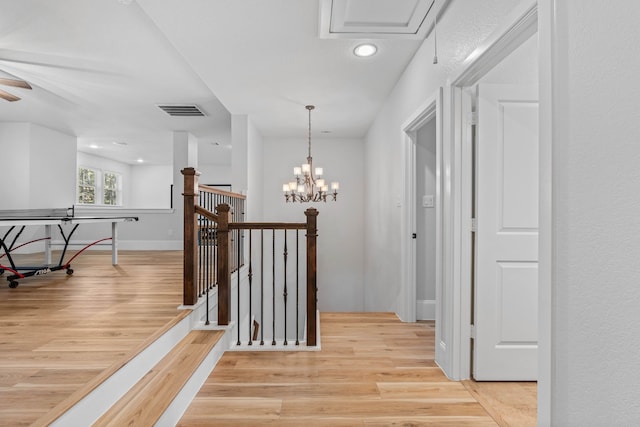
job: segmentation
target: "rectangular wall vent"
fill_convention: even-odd
[[[195,105],[159,105],[157,106],[171,116],[186,117],[205,116],[205,114]]]

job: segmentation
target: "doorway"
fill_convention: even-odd
[[[418,318],[423,319],[435,320],[436,332],[436,357],[442,356],[439,352],[446,351],[447,345],[437,345],[444,342],[441,330],[444,300],[443,271],[443,233],[442,220],[444,211],[442,170],[443,160],[442,119],[442,87],[437,92],[412,114],[401,128],[402,133],[404,166],[404,195],[398,206],[403,208],[401,222],[402,297],[398,312],[401,319],[407,322],[415,322]],[[417,240],[423,240],[425,245],[418,249]],[[430,266],[425,270],[424,265],[428,257]],[[418,185],[418,175],[422,176]],[[428,207],[423,208],[423,200]],[[417,221],[421,222],[419,230]],[[425,239],[429,239],[428,246]],[[422,168],[421,174],[417,171]]]
[[[415,146],[415,193],[414,206],[415,210],[416,280],[416,320],[435,320],[436,304],[436,238],[437,234],[436,221],[436,209],[435,204],[436,198],[437,140],[436,121],[434,117],[416,131]]]

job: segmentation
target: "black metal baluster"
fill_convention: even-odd
[[[261,325],[260,332],[261,338],[260,345],[264,345],[264,229],[261,229],[261,245],[260,278],[261,282],[260,287],[261,288],[260,293],[261,314],[261,318],[260,325]]]
[[[287,338],[287,299],[288,295],[287,290],[287,259],[288,255],[287,246],[287,231],[285,228],[284,233],[284,289],[283,293],[284,305],[284,345],[288,345]]]
[[[248,315],[249,321],[249,338],[248,345],[252,346],[252,324],[251,320],[252,316],[251,317],[252,311],[252,280],[253,276],[252,269],[252,234],[250,229],[249,231],[249,264],[248,273],[249,295],[249,317]]]
[[[204,229],[201,233],[201,250],[203,249],[204,254],[203,258],[204,262],[204,267],[200,267],[204,269],[202,288],[202,292],[208,295],[209,281],[209,248],[210,242],[209,237],[209,233],[211,222],[209,218],[205,217],[204,225]]]
[[[273,338],[272,341],[272,345],[276,345],[275,336],[275,318],[276,314],[275,307],[275,288],[276,284],[275,277],[275,266],[276,262],[275,257],[275,228],[272,231],[272,334]]]
[[[299,286],[299,231],[300,230],[296,229],[296,340],[295,345],[299,345]]]
[[[206,270],[205,279],[205,291],[206,305],[206,318],[205,325],[210,325],[209,312],[209,277],[210,279],[209,272],[210,267],[209,248],[210,243],[209,238],[209,232],[210,222],[209,218],[205,218],[205,233],[201,233],[201,243],[205,243],[205,272]],[[204,239],[203,236],[207,236]]]
[[[238,316],[237,323],[238,321],[237,328],[238,332],[237,345],[239,346],[241,345],[240,336],[240,315],[241,311],[240,302],[240,271],[238,270],[236,271],[237,283],[237,318]],[[240,254],[239,251],[237,255],[238,265],[239,265],[240,258]],[[236,230],[238,237],[239,235],[240,230]]]

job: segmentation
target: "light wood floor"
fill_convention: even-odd
[[[410,324],[400,322],[394,313],[321,313],[321,352],[281,353],[226,352],[179,423],[183,427],[224,425],[323,426],[419,426],[535,426],[535,383],[493,383],[486,397],[482,386],[471,389],[475,382],[465,384],[448,380],[434,361],[435,328],[433,322]],[[476,396],[483,396],[486,410]]]
[[[468,425],[535,426],[535,384],[507,383],[461,383],[447,381],[433,361],[433,324],[402,324],[394,315],[350,314],[347,322],[337,313],[322,313],[322,352],[253,354],[227,352],[183,418],[181,425],[301,425],[301,420],[308,425]],[[17,289],[9,289],[4,276],[0,276],[0,426],[45,425],[59,412],[125,362],[164,329],[185,315],[176,308],[181,302],[181,251],[120,252],[119,266],[111,266],[109,253],[93,251],[82,254],[74,263],[74,276],[68,276],[62,271],[22,280]]]
[[[183,312],[176,309],[182,301],[181,273],[181,252],[130,253],[121,251],[118,266],[111,266],[110,253],[100,252],[84,252],[73,262],[74,274],[68,277],[63,270],[43,276],[23,279],[17,288],[9,289],[4,275],[0,277],[0,425],[13,426],[30,425],[82,389],[92,384],[107,371],[112,371],[120,366],[141,346],[158,331],[176,319]]]

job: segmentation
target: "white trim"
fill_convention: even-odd
[[[554,311],[553,260],[554,250],[553,205],[553,141],[563,141],[553,123],[554,109],[558,108],[557,89],[559,82],[556,73],[562,70],[563,64],[558,59],[559,44],[564,43],[555,37],[558,23],[555,19],[557,6],[555,0],[542,0],[539,6],[540,10],[538,42],[539,50],[539,216],[538,258],[539,264],[538,314],[539,318],[538,333],[538,357],[537,418],[539,426],[551,426],[554,409],[554,398],[552,383],[556,367],[553,356],[555,337],[553,331]]]
[[[424,40],[430,35],[434,28],[435,11],[437,14],[438,21],[448,7],[451,0],[434,0],[428,1],[428,13],[421,18],[421,22],[414,31],[406,31],[399,27],[395,27],[391,28],[383,26],[377,25],[373,22],[367,25],[368,31],[363,31],[362,29],[346,28],[339,28],[334,31],[331,27],[334,3],[335,0],[320,0],[319,5],[319,11],[318,34],[321,39],[350,39],[355,40],[374,39],[395,39],[418,40]],[[424,6],[418,1],[417,9]]]
[[[504,21],[462,64],[461,69],[451,81],[450,89],[451,109],[450,113],[451,157],[445,164],[451,169],[453,228],[450,235],[445,233],[445,239],[451,239],[453,260],[451,264],[452,268],[451,298],[446,301],[446,311],[450,313],[453,329],[449,349],[448,360],[439,359],[438,362],[449,378],[456,380],[469,378],[471,361],[470,346],[471,278],[472,270],[469,251],[471,238],[469,218],[471,194],[471,187],[469,173],[471,166],[470,147],[465,142],[466,134],[465,130],[466,124],[462,88],[474,85],[490,70],[537,32],[538,12],[537,0],[523,0],[507,17]]]
[[[451,81],[452,86],[462,87],[474,85],[489,71],[520,46],[525,41],[537,32],[538,14],[538,7],[537,0],[523,0],[505,19],[501,25],[477,48],[472,52],[462,64],[460,70]]]
[[[417,300],[416,303],[416,320],[436,320],[436,300]]]

